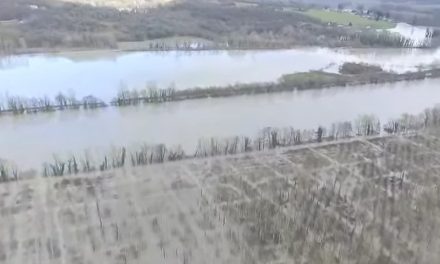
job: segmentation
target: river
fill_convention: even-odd
[[[105,151],[111,146],[135,146],[141,143],[164,143],[168,145],[181,145],[186,151],[193,151],[200,137],[229,137],[237,135],[246,135],[253,136],[261,129],[268,126],[279,127],[292,126],[296,128],[314,128],[340,121],[352,121],[362,114],[374,114],[384,122],[392,118],[398,117],[403,113],[416,114],[440,102],[440,79],[355,87],[336,88],[295,92],[184,101],[155,105],[132,106],[116,108],[112,107],[87,111],[62,111],[32,115],[12,116],[0,116],[0,157],[15,161],[22,168],[40,168],[43,162],[52,159],[54,153],[65,155],[72,153],[82,153],[86,149],[93,151]]]

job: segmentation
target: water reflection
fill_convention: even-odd
[[[440,65],[440,51],[436,50],[371,49],[349,49],[302,48],[289,50],[225,51],[180,51],[158,52],[135,52],[131,53],[111,51],[99,52],[79,52],[62,54],[38,55],[24,55],[1,59],[3,66],[0,70],[0,95],[8,94],[31,97],[41,97],[47,95],[53,98],[58,92],[74,91],[78,99],[93,94],[106,101],[110,101],[114,96],[122,83],[131,88],[141,89],[146,87],[148,83],[154,83],[160,88],[165,88],[173,84],[179,89],[198,87],[215,86],[243,83],[276,81],[282,74],[315,70],[323,70],[331,72],[337,72],[340,65],[347,61],[379,64],[386,69],[401,72],[416,70],[421,66]]]
[[[29,59],[28,57],[20,56],[0,55],[0,70],[4,70],[17,68],[22,67],[28,67],[29,65]]]

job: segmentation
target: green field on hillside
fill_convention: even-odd
[[[341,12],[326,10],[311,9],[305,12],[308,16],[315,18],[324,22],[329,22],[338,24],[343,25],[349,25],[351,21],[352,26],[357,27],[369,27],[377,29],[384,29],[393,28],[394,24],[390,22],[381,20],[377,21],[372,19],[370,19],[353,14],[345,12]]]

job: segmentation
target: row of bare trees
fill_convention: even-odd
[[[129,151],[124,147],[114,149],[96,162],[87,154],[81,158],[72,156],[66,160],[55,159],[51,162],[43,164],[43,176],[59,176],[97,171],[104,171],[115,168],[120,168],[127,165],[140,166],[174,161],[192,158],[200,158],[227,155],[257,151],[262,151],[277,148],[312,143],[326,142],[360,136],[374,136],[382,133],[389,134],[403,133],[415,131],[428,127],[440,126],[440,107],[425,110],[421,115],[403,115],[398,119],[389,121],[383,127],[378,118],[372,115],[361,116],[353,122],[345,122],[335,123],[327,128],[321,126],[316,129],[303,130],[291,128],[275,128],[267,127],[260,131],[255,137],[239,136],[221,139],[217,138],[205,138],[199,140],[194,152],[190,154],[186,153],[181,146],[170,148],[163,144],[153,145],[142,145],[137,149]]]
[[[93,95],[86,96],[81,99],[77,99],[74,95],[67,95],[59,92],[52,100],[49,96],[28,98],[19,96],[7,96],[3,102],[0,101],[0,113],[26,114],[42,112],[49,112],[57,110],[78,109],[90,109],[106,107],[107,103]],[[136,90],[120,89],[115,99],[110,103],[116,106],[135,105],[141,103],[157,103],[169,101],[174,101],[176,92],[174,86],[171,86],[166,89],[159,89],[155,87],[150,87],[141,91]]]
[[[383,125],[383,131],[389,134],[404,133],[410,131],[416,131],[424,128],[435,127],[440,126],[440,106],[436,106],[438,107],[428,108],[422,113],[418,115],[413,115],[403,114],[400,118],[392,120]]]
[[[215,97],[225,97],[249,94],[256,94],[280,92],[309,89],[318,89],[326,87],[371,84],[402,81],[415,80],[440,77],[440,69],[431,70],[399,74],[379,71],[377,72],[361,74],[356,76],[331,74],[322,72],[314,72],[290,74],[282,76],[278,82],[245,84],[241,84],[219,87],[196,88],[181,90],[176,90],[175,86],[171,84],[168,88],[162,89],[150,84],[146,89],[136,90],[129,90],[122,84],[117,96],[109,103],[114,106],[119,106],[136,105],[142,103],[160,103],[173,101]],[[39,98],[27,98],[15,96],[7,97],[5,102],[0,102],[0,113],[7,112],[18,114],[45,112],[57,110],[74,109],[87,109],[98,108],[108,106],[105,102],[94,96],[90,95],[85,97],[80,100],[76,99],[74,95],[66,95],[60,92],[53,100],[46,96]],[[358,64],[356,68],[362,68],[365,72],[372,69],[368,66]],[[371,125],[361,129],[371,129],[375,130]],[[372,131],[363,131],[362,133],[367,134],[372,133]]]
[[[257,94],[281,92],[300,90],[319,89],[329,87],[356,85],[373,84],[403,81],[416,80],[440,77],[440,70],[430,70],[400,74],[382,71],[381,67],[374,67],[369,65],[346,63],[341,69],[345,74],[332,74],[319,71],[303,73],[297,73],[284,75],[276,82],[242,84],[238,84],[226,86],[216,86],[201,88],[198,87],[189,89],[177,90],[174,85],[164,89],[158,88],[153,85],[148,85],[147,89],[137,90],[136,89],[130,90],[122,85],[116,97],[112,100],[111,104],[117,106],[136,105],[142,103],[160,103],[174,101],[206,98],[215,97],[227,97],[248,94]],[[356,68],[357,74],[351,72],[345,72],[349,67]]]
[[[109,153],[104,155],[102,159],[96,161],[87,151],[83,157],[77,157],[73,155],[65,160],[55,157],[52,162],[43,163],[43,177],[69,175],[81,173],[88,173],[96,171],[106,171],[110,169],[121,168],[129,164],[134,167],[137,166],[147,165],[172,161],[181,160],[188,157],[180,146],[175,148],[167,148],[164,144],[152,145],[143,145],[138,149],[128,152],[125,147],[115,148]]]
[[[175,101],[176,90],[173,84],[169,87],[165,89],[160,89],[154,86],[149,86],[148,88],[140,90],[135,90],[137,89],[130,90],[123,86],[119,90],[117,96],[112,100],[111,104],[118,106],[132,105],[136,105],[140,103],[157,103],[171,101]]]
[[[261,151],[281,147],[292,146],[301,144],[334,140],[340,138],[346,138],[356,136],[368,136],[380,134],[380,125],[378,119],[373,116],[362,116],[353,125],[349,122],[332,125],[330,129],[320,127],[316,130],[302,130],[291,128],[286,128],[282,129],[267,127],[260,131],[256,137],[242,137],[238,136],[224,139],[212,138],[199,140],[194,154],[187,154],[181,146],[170,148],[163,144],[153,145],[142,145],[137,149],[129,151],[124,147],[113,149],[110,153],[105,155],[101,160],[96,162],[87,154],[81,158],[73,156],[64,161],[57,158],[52,162],[43,164],[43,176],[59,176],[97,171],[105,171],[111,169],[124,167],[128,162],[132,166],[140,166],[168,162],[192,158],[198,158],[237,154],[254,151]]]
[[[193,157],[204,157],[234,154],[255,151],[261,151],[269,149],[273,149],[279,147],[285,147],[309,143],[329,141],[357,136],[371,136],[380,134],[381,128],[379,119],[373,116],[366,115],[359,117],[354,123],[346,122],[336,123],[327,128],[321,126],[316,129],[305,130],[295,129],[291,127],[281,129],[268,127],[260,131],[256,137],[235,137],[227,139],[220,139],[212,138],[199,140],[196,150]]]
[[[0,183],[5,182],[14,181],[18,181],[19,178],[18,171],[17,167],[11,165],[6,163],[7,162],[0,161]]]
[[[7,96],[5,102],[0,102],[0,113],[4,113],[7,112],[15,114],[25,114],[43,112],[49,112],[57,110],[76,109],[81,109],[79,108],[88,109],[97,108],[106,106],[106,103],[100,99],[96,97],[91,95],[84,97],[80,100],[76,99],[75,95],[66,95],[62,93],[58,93],[53,100],[47,96],[42,97],[38,98],[37,97],[29,98],[17,96]]]
[[[54,158],[54,160],[43,164],[43,176],[60,176],[97,171],[104,171],[115,168],[119,168],[129,165],[133,167],[181,160],[185,159],[210,157],[258,151],[262,151],[281,147],[285,147],[311,143],[327,142],[360,136],[374,136],[382,133],[386,135],[393,134],[398,134],[418,131],[425,128],[436,127],[440,126],[440,107],[428,108],[420,115],[412,115],[404,114],[400,118],[392,120],[382,125],[377,117],[370,115],[361,116],[353,122],[343,122],[335,123],[328,127],[321,126],[316,129],[303,130],[291,128],[274,128],[268,127],[261,130],[255,137],[239,136],[228,138],[204,138],[199,140],[194,152],[190,154],[186,153],[181,146],[169,147],[163,144],[153,145],[145,144],[136,149],[128,150],[124,147],[114,149],[96,161],[87,151],[83,156],[72,156],[66,159]],[[19,179],[17,168],[0,163],[0,183]]]

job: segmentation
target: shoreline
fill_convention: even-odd
[[[51,177],[59,177],[107,171],[124,168],[132,168],[199,159],[245,155],[279,149],[304,149],[313,146],[322,146],[354,141],[364,138],[385,138],[393,136],[410,135],[429,129],[437,128],[440,124],[440,108],[432,107],[419,114],[412,115],[410,120],[404,113],[398,118],[390,120],[386,123],[382,123],[374,116],[361,116],[357,119],[349,121],[338,122],[328,126],[321,126],[311,129],[295,129],[291,126],[282,128],[278,127],[268,127],[260,130],[254,135],[238,135],[220,138],[214,137],[200,138],[193,152],[186,152],[180,145],[174,146],[163,144],[152,144],[142,143],[136,148],[130,148],[126,146],[112,146],[111,151],[104,152],[96,156],[70,154],[60,156],[55,154],[53,160],[46,160],[41,163],[43,171],[36,167],[20,170],[19,161],[5,160],[0,160],[0,170],[3,176],[0,180],[0,184],[31,179],[36,176]]]
[[[332,76],[334,80],[320,82],[312,78],[296,82],[282,81],[271,83],[240,84],[233,86],[205,88],[195,88],[176,91],[171,100],[164,100],[163,102],[181,101],[198,99],[224,97],[228,97],[246,95],[286,92],[321,89],[329,89],[337,87],[346,87],[350,86],[354,87],[372,84],[376,84],[395,83],[409,81],[414,81],[428,79],[435,79],[440,78],[440,69],[435,69],[418,72],[414,72],[402,74],[386,73],[381,73],[369,75],[354,76],[334,74],[330,74],[323,72],[313,72],[291,74],[292,76],[305,75],[317,73],[325,77]],[[139,98],[139,100],[150,103],[151,98]],[[281,76],[281,79],[290,74]],[[114,105],[114,101],[109,104]],[[152,103],[162,103],[160,101]],[[134,99],[127,99],[129,101]]]
[[[365,50],[377,48],[388,50],[435,50],[439,47],[386,47],[364,46],[334,46],[306,45],[308,46],[300,45],[292,46],[259,47],[231,47],[229,48],[224,46],[199,48],[175,48],[151,49],[145,45],[145,48],[130,48],[126,47],[108,48],[93,48],[89,47],[71,48],[67,47],[53,48],[35,48],[21,49],[8,53],[4,53],[0,52],[0,59],[3,57],[29,55],[42,55],[46,54],[50,55],[83,53],[96,52],[112,52],[116,53],[125,52],[171,52],[178,51],[187,52],[210,51],[249,51],[256,50],[254,51],[275,50],[287,50],[313,48],[338,49],[354,49]],[[131,42],[134,44],[142,43],[144,42]]]

